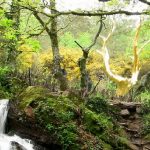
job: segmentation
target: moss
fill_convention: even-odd
[[[108,144],[103,142],[103,150],[113,150],[112,146]]]
[[[10,96],[10,94],[2,89],[0,89],[0,99],[8,99]]]
[[[117,114],[120,110],[115,109],[115,108],[110,106],[108,103],[108,101],[104,98],[100,96],[100,97],[98,96],[93,97],[89,98],[86,104],[86,107],[90,109],[92,111],[98,113],[104,113],[108,115],[108,116],[112,116],[115,117],[114,114]],[[117,116],[116,117],[117,119]]]
[[[129,142],[125,133],[123,129],[117,124],[117,120],[118,118],[117,114],[119,110],[113,108],[109,105],[108,105],[107,101],[100,97],[94,97],[89,99],[84,110],[84,115],[83,119],[84,121],[84,125],[89,132],[96,136],[102,141],[103,149],[110,150],[114,149],[119,150],[126,149],[129,147],[128,144]]]
[[[41,126],[43,127],[55,137],[57,142],[63,146],[63,149],[67,149],[69,148],[73,150],[74,149],[78,147],[78,140],[77,142],[78,136],[77,131],[77,127],[75,119],[75,108],[78,107],[67,98],[65,97],[58,97],[56,98],[48,98],[37,102],[37,106],[34,110],[37,123]]]
[[[143,97],[144,101],[143,99],[142,111],[141,116],[143,123],[142,131],[143,135],[147,136],[148,135],[150,134],[150,98],[149,93],[145,93],[145,97]]]
[[[143,116],[143,134],[145,135],[150,134],[150,113],[146,114]]]
[[[50,97],[49,91],[46,89],[42,87],[38,87],[30,86],[26,88],[18,97],[18,98],[20,101],[20,106],[22,109],[30,105],[31,103],[35,101],[35,102],[39,100],[42,100],[48,97],[49,95]]]
[[[94,112],[88,109],[86,109],[84,115],[84,119],[85,125],[87,129],[88,130],[93,133],[95,134],[97,133],[101,134],[105,131],[109,131],[108,132],[112,130],[113,130],[113,125],[111,121],[110,122],[110,118],[103,113],[97,114]]]
[[[20,101],[20,107],[23,109],[28,106],[32,107],[36,124],[40,127],[49,132],[54,142],[62,146],[64,150],[75,150],[79,149],[88,150],[105,150],[103,149],[109,150],[117,148],[117,146],[121,147],[120,150],[124,147],[124,142],[121,146],[121,142],[115,138],[116,133],[120,137],[119,126],[114,125],[114,119],[111,114],[114,112],[102,98],[98,97],[94,97],[89,99],[86,104],[81,100],[74,97],[73,98],[61,95],[54,96],[50,94],[48,90],[40,87],[28,87],[25,91],[21,93],[19,97]]]

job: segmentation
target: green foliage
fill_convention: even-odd
[[[65,150],[69,148],[69,147],[73,150],[79,149],[79,145],[77,143],[77,138],[78,138],[76,125],[73,123],[67,123],[69,124],[65,124],[61,126],[60,125],[57,129],[58,131],[57,135],[58,133],[58,138],[61,142],[62,146],[63,144],[63,149]]]
[[[6,74],[10,72],[10,68],[7,66],[3,66],[5,67],[0,67],[0,78],[4,78],[6,75]]]
[[[37,101],[42,99],[42,100],[50,94],[47,93],[49,93],[47,89],[40,87],[28,86],[30,87],[28,87],[20,94],[18,98],[20,99],[20,107],[23,109],[31,104],[32,102]]]
[[[85,125],[87,130],[94,134],[99,134],[99,135],[105,132],[107,132],[109,135],[109,132],[113,130],[113,125],[111,121],[110,120],[111,118],[107,116],[105,115],[107,114],[101,113],[98,114],[88,109],[86,109],[85,112],[84,117]]]
[[[7,18],[6,18],[4,10],[1,10],[0,8],[0,19],[1,17],[0,22],[0,28],[1,38],[3,38],[3,41],[8,40],[16,40],[16,31],[12,28],[13,24],[13,21]],[[4,43],[0,43],[2,45],[6,44]]]
[[[146,134],[150,134],[150,111],[149,113],[144,115],[143,118],[143,124],[144,122],[143,130],[143,134],[148,135]]]
[[[148,44],[141,53],[140,55],[140,59],[143,60],[149,60],[150,58],[150,46]]]
[[[55,99],[53,98],[49,98],[44,100],[44,99],[38,102],[34,102],[38,105],[35,110],[35,114],[39,124],[45,127],[51,134],[55,136],[57,141],[62,145],[64,150],[68,149],[69,148],[74,149],[78,147],[77,140],[78,135],[77,134],[77,129],[76,125],[73,121],[75,117],[75,115],[73,111],[75,108],[74,104],[69,101],[69,99],[63,97],[59,97]]]
[[[142,131],[145,136],[146,136],[150,135],[150,92],[146,90],[147,91],[142,92],[139,96],[138,94],[138,99],[140,99],[142,103],[142,113],[141,116],[142,114],[143,126]]]
[[[60,43],[60,45],[64,46],[62,47],[75,48],[76,46],[76,45],[74,41],[75,41],[75,39],[71,32],[65,32],[63,36],[61,36]]]
[[[91,36],[89,32],[85,32],[85,33],[80,34],[78,38],[77,39],[78,42],[84,47],[86,47],[91,44],[92,40],[91,42]]]
[[[41,48],[41,46],[38,40],[32,38],[28,38],[24,40],[24,44],[28,45],[31,49],[33,52],[39,52],[39,51]]]
[[[12,68],[11,68],[7,66],[3,67],[0,67],[0,82],[1,98],[10,98],[11,96],[11,99],[14,95],[14,97],[16,96],[17,98],[17,94],[25,88],[26,86],[25,82],[15,77],[10,77],[10,75],[12,72]]]
[[[110,0],[112,1],[108,2],[108,5],[113,6],[111,5],[116,5],[120,2],[117,0]]]
[[[9,29],[11,27],[13,22],[11,21],[13,20],[8,19],[5,17],[5,13],[4,10],[0,9],[0,18],[1,16],[0,23],[0,27],[2,28],[3,26],[3,30],[5,27],[5,29]]]
[[[9,69],[6,65],[5,67],[0,67],[0,97],[3,98],[9,98],[10,94],[9,96],[10,88],[10,84],[9,79],[10,67]]]
[[[113,83],[115,82],[109,81],[107,84],[106,88],[110,91],[115,91],[116,89],[116,85]]]
[[[111,111],[111,109],[107,102],[103,97],[95,96],[90,98],[89,97],[89,101],[88,99],[86,106],[88,106],[86,107],[93,111],[97,113],[105,113],[103,112],[108,113],[112,112]]]
[[[4,87],[0,87],[0,99],[8,99],[10,97],[10,93],[8,92],[4,89],[2,88]]]
[[[76,37],[75,38],[71,32],[66,32],[62,37],[61,35],[60,43],[63,47],[72,48],[78,48],[78,47],[75,43],[74,41],[78,41],[81,45],[85,47],[89,45],[91,42],[91,37],[90,33],[86,32],[80,34],[80,35]]]
[[[143,104],[148,106],[149,104],[150,106],[150,92],[147,90],[146,90],[142,92],[137,96],[137,99],[143,103]]]
[[[40,2],[42,1],[38,0],[33,0],[35,1],[29,0],[23,0],[19,2],[20,4],[25,6],[29,6],[32,7],[30,6],[38,8],[39,7],[41,3]]]

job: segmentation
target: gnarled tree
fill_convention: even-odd
[[[116,83],[117,87],[117,95],[123,96],[123,95],[127,94],[132,87],[137,83],[140,67],[139,55],[141,51],[150,41],[150,40],[145,43],[144,43],[142,47],[138,49],[137,44],[138,46],[138,42],[139,34],[141,26],[141,21],[139,24],[136,30],[135,39],[134,38],[133,49],[133,55],[134,57],[133,62],[132,73],[131,78],[123,77],[119,75],[114,73],[111,71],[109,62],[110,58],[108,49],[106,45],[108,41],[115,29],[115,24],[113,21],[113,26],[111,32],[109,33],[107,37],[101,36],[100,36],[103,42],[103,44],[101,50],[98,50],[97,52],[102,55],[104,61],[106,72],[110,79]]]

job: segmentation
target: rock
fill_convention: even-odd
[[[12,143],[12,147],[14,147],[11,149],[16,150],[23,150],[24,149],[21,145],[16,142],[13,141]]]
[[[141,107],[137,107],[136,109],[136,113],[139,114],[142,112],[142,108]]]
[[[34,118],[33,108],[31,106],[27,106],[24,110],[24,111],[28,117],[33,118]]]
[[[60,150],[62,149],[60,145],[56,144],[55,137],[54,137],[46,131],[39,127],[33,120],[29,119],[32,115],[33,118],[31,108],[28,108],[27,111],[28,115],[29,113],[28,119],[22,118],[22,113],[17,109],[16,102],[15,104],[12,100],[9,107],[10,107],[8,114],[7,123],[7,127],[6,125],[7,132],[10,132],[10,136],[11,135],[15,134],[23,138],[29,139],[33,141],[34,145],[36,145],[37,149],[40,150],[50,150],[48,149],[55,150]],[[15,147],[19,145],[17,143],[16,144],[15,142],[14,145]],[[12,130],[14,132],[12,133],[11,132]]]
[[[113,102],[114,103],[110,105],[115,106],[121,109],[125,109],[136,110],[136,107],[140,107],[141,105],[141,103],[129,102],[115,102],[117,103]]]
[[[123,109],[122,111],[121,109],[120,115],[123,116],[129,116],[130,115],[130,111],[129,113],[128,109]]]

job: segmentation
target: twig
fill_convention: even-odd
[[[94,92],[96,88],[99,84],[101,80],[100,78],[97,83],[93,89],[88,95],[94,94],[92,93]]]
[[[147,0],[139,0],[140,2],[150,5],[150,1],[149,3]]]
[[[88,52],[96,43],[97,39],[99,36],[102,30],[103,24],[103,18],[104,20],[103,16],[101,16],[100,23],[100,25],[97,33],[94,38],[93,43],[91,43],[91,45],[87,48],[86,49]]]
[[[100,25],[96,34],[92,43],[86,48],[85,49],[82,45],[81,47],[81,43],[80,45],[77,41],[74,41],[82,50],[83,51],[89,52],[91,48],[95,45],[100,34],[102,30],[104,22],[103,24],[103,20],[105,19],[102,15],[101,18],[99,22],[100,22]]]
[[[74,41],[83,51],[84,49],[77,41]]]

